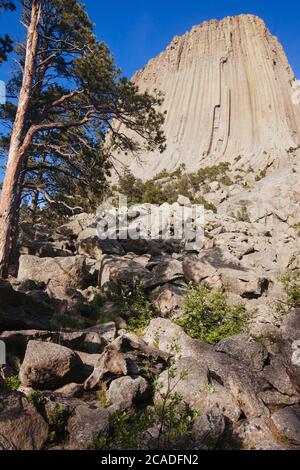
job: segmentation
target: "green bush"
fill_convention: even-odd
[[[127,170],[124,175],[119,180],[119,184],[117,190],[121,193],[127,196],[129,205],[142,203],[161,204],[165,202],[171,204],[177,201],[179,195],[187,196],[193,202],[197,203],[193,195],[200,190],[204,191],[208,183],[214,181],[218,181],[227,186],[233,184],[227,173],[230,167],[230,163],[222,163],[211,167],[202,168],[196,173],[184,174],[185,166],[181,164],[174,172],[168,173],[165,169],[153,178],[145,182],[135,177],[131,172]],[[217,209],[203,198],[200,203],[204,205],[207,210],[213,210],[215,213]],[[174,179],[163,185],[159,180],[167,178]]]
[[[12,375],[14,376],[10,376],[5,379],[6,386],[9,391],[17,391],[21,384],[20,380],[19,379],[18,375]]]
[[[199,339],[208,343],[213,344],[224,338],[238,334],[246,330],[246,313],[245,306],[242,304],[235,306],[228,305],[226,293],[220,290],[216,290],[210,291],[207,287],[203,286],[196,288],[190,286],[184,300],[184,315],[175,322],[183,328],[186,333],[193,338]]]
[[[246,222],[250,223],[250,218],[247,207],[246,206],[242,206],[241,209],[236,212],[236,214],[232,214],[232,215],[237,221]]]
[[[110,298],[118,305],[120,315],[126,316],[128,328],[130,330],[139,332],[144,330],[155,316],[151,303],[146,292],[140,284],[137,282],[131,287],[120,287],[116,292],[112,293]]]
[[[52,317],[51,322],[51,328],[54,330],[58,331],[62,329],[71,329],[84,328],[90,326],[90,324],[86,319],[79,315],[69,312],[68,313],[62,314],[56,314]]]
[[[39,411],[40,408],[44,401],[44,393],[38,390],[36,391],[35,391],[28,397],[28,401]]]
[[[98,320],[101,314],[101,310],[106,301],[106,297],[103,295],[99,293],[99,294],[95,295],[94,299],[90,302],[86,302],[85,300],[80,299],[77,304],[75,309],[75,313],[85,318],[87,318],[93,320]]]
[[[49,431],[48,440],[49,444],[55,444],[60,442],[64,440],[67,434],[66,431],[66,427],[68,418],[67,409],[64,405],[60,404],[56,404],[54,408],[49,415]]]
[[[282,284],[285,294],[285,298],[276,300],[275,307],[276,311],[279,316],[283,316],[289,313],[296,308],[300,308],[300,269],[294,269],[296,270],[289,271],[279,278]]]
[[[151,449],[151,444],[142,442],[147,430],[154,427],[157,429],[158,433],[153,446],[155,449],[174,450],[186,449],[190,445],[193,422],[199,414],[191,410],[189,406],[183,402],[182,397],[178,394],[173,394],[168,394],[168,399],[157,405],[138,411],[133,414],[125,411],[119,411],[111,419],[109,436],[105,436],[97,434],[93,436],[92,440],[85,446],[90,450],[128,450]]]

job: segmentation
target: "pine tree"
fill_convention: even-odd
[[[86,173],[87,166],[92,167],[94,161],[102,165],[100,173],[105,169],[108,151],[125,150],[140,152],[145,148],[164,150],[164,138],[161,128],[164,116],[156,111],[156,106],[161,104],[161,97],[138,93],[137,88],[125,78],[121,78],[107,46],[95,37],[92,24],[82,4],[75,0],[24,0],[22,23],[27,27],[26,41],[17,48],[20,70],[15,74],[8,86],[9,96],[17,96],[17,103],[12,102],[2,106],[1,119],[12,123],[12,134],[2,138],[2,148],[7,150],[7,163],[0,201],[0,277],[5,276],[18,237],[19,211],[24,192],[38,198],[42,195],[47,202],[64,193],[64,183],[75,181],[81,189],[88,186],[91,174]],[[124,126],[132,130],[131,137],[123,132]],[[105,144],[108,129],[110,133],[110,146]],[[62,204],[69,205],[63,199]]]

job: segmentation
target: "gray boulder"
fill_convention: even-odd
[[[51,280],[55,280],[64,287],[84,288],[88,277],[84,256],[73,256],[61,258],[60,257],[54,258],[40,258],[29,255],[21,255],[19,262],[18,280],[22,282],[28,279],[39,282],[43,282],[46,284]]]
[[[219,409],[215,408],[208,411],[197,417],[193,425],[192,436],[196,450],[212,450],[218,448],[218,443],[224,433],[226,424],[225,419],[223,415]]]
[[[184,357],[192,357],[198,359],[203,354],[212,349],[210,345],[189,337],[180,326],[177,325],[167,319],[161,318],[154,318],[144,332],[144,340],[149,344],[156,347],[162,351],[173,355],[177,358]]]
[[[134,404],[140,403],[144,401],[149,396],[150,388],[148,383],[143,377],[139,376],[125,376],[116,379],[112,381],[108,390],[107,395],[108,404],[111,405],[119,403],[123,403],[130,407]]]
[[[100,409],[96,406],[83,404],[78,406],[77,406],[74,413],[69,420],[67,429],[69,434],[69,439],[68,448],[75,450],[85,450],[89,448],[93,449],[92,441],[95,436],[99,435],[103,437],[107,436],[109,432],[110,420],[113,415],[118,409],[114,406],[104,409]]]
[[[300,408],[299,404],[294,406],[288,407],[278,410],[270,417],[275,427],[282,439],[291,444],[300,446]]]
[[[138,281],[143,283],[150,278],[151,274],[147,269],[137,262],[130,259],[114,256],[104,256],[101,263],[99,275],[99,285],[103,291],[107,291],[112,290],[118,286],[123,285],[131,286]]]
[[[16,392],[0,396],[0,450],[38,450],[42,449],[48,438],[48,426],[40,414],[36,410],[33,405],[28,402],[26,397],[20,393]]]
[[[245,334],[241,334],[226,338],[219,342],[216,346],[216,351],[224,353],[242,363],[247,367],[249,367],[255,371],[261,371],[264,367],[266,361],[268,357],[268,353],[264,346]]]
[[[77,354],[71,350],[63,346],[57,344],[31,340],[28,343],[23,363],[20,370],[19,377],[22,385],[32,387],[41,390],[54,390],[62,386],[72,382],[80,383],[85,379],[84,374],[83,363]]]

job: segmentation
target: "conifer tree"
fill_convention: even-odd
[[[66,182],[76,182],[82,191],[89,187],[91,175],[95,173],[101,183],[108,151],[117,149],[141,152],[144,148],[151,149],[158,148],[164,150],[164,138],[161,129],[164,116],[156,111],[156,106],[161,104],[161,97],[139,94],[137,89],[130,81],[121,77],[107,46],[95,37],[92,24],[82,4],[75,0],[23,0],[22,22],[27,28],[26,40],[17,49],[20,68],[9,83],[8,93],[18,98],[2,107],[1,118],[12,125],[11,134],[2,137],[2,148],[7,151],[7,163],[0,202],[0,276],[5,277],[18,236],[19,214],[22,198],[25,192],[49,202],[62,195],[72,196],[72,189],[65,194]],[[110,130],[110,146],[105,145],[106,136]],[[72,201],[67,202],[65,197],[60,203],[72,206]],[[130,137],[123,131],[124,127],[131,129]]]

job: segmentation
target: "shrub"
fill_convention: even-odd
[[[77,304],[75,309],[75,313],[85,318],[87,318],[93,320],[98,320],[100,316],[101,312],[101,310],[106,301],[106,300],[105,296],[99,293],[100,294],[95,295],[94,299],[90,302],[86,302],[85,300],[80,299]]]
[[[66,437],[66,426],[68,417],[67,410],[65,406],[61,404],[56,404],[54,408],[49,415],[49,429],[48,442],[52,444],[60,442]]]
[[[52,317],[51,322],[51,328],[57,331],[61,330],[62,329],[69,329],[84,328],[91,325],[89,324],[85,318],[84,318],[79,315],[72,313],[68,312],[70,313],[60,314],[56,314]]]
[[[232,306],[227,303],[227,294],[220,290],[215,290],[211,291],[206,287],[202,286],[197,288],[190,286],[184,300],[184,315],[175,322],[183,328],[186,333],[193,338],[201,340],[211,344],[215,343],[226,337],[236,335],[246,330],[246,313],[245,306],[242,304],[236,306]]]
[[[20,380],[19,379],[18,375],[14,375],[7,377],[5,380],[6,386],[9,391],[17,391],[21,384]]]
[[[186,166],[180,165],[174,172],[168,173],[165,169],[153,178],[145,182],[139,179],[135,178],[131,172],[127,170],[124,176],[119,179],[119,184],[117,190],[121,193],[127,196],[129,204],[149,203],[154,204],[161,204],[165,202],[171,204],[177,201],[178,196],[181,195],[188,197],[194,203],[194,194],[201,189],[203,191],[206,185],[213,181],[218,181],[227,186],[233,184],[227,173],[230,167],[230,163],[222,163],[211,167],[201,168],[197,173],[183,174]],[[216,208],[203,199],[202,204],[209,210],[216,212]],[[163,185],[160,180],[165,178],[176,179]]]
[[[192,411],[179,394],[173,392],[174,386],[171,385],[171,379],[175,377],[176,373],[176,368],[170,359],[168,370],[169,376],[167,382],[168,384],[166,392],[162,393],[157,385],[155,385],[160,397],[160,403],[150,407],[138,411],[134,414],[131,412],[119,411],[111,418],[109,436],[105,436],[97,434],[93,436],[92,440],[87,444],[87,449],[94,450],[127,450],[150,449],[152,448],[168,450],[180,449],[184,450],[191,445],[191,436],[193,423],[199,413]],[[153,440],[146,440],[148,428],[157,429]],[[185,373],[181,373],[177,383],[187,377]]]
[[[38,390],[36,391],[35,391],[28,397],[28,401],[39,411],[42,404],[43,404],[44,400],[44,393]]]
[[[250,218],[247,207],[246,206],[242,206],[241,209],[236,212],[236,214],[232,214],[233,217],[238,221],[245,222],[249,222],[250,224]]]
[[[296,269],[292,271],[289,271],[279,278],[282,284],[285,294],[285,298],[277,300],[275,304],[275,308],[278,315],[281,317],[287,314],[292,310],[296,308],[300,308],[300,269]]]
[[[135,331],[143,331],[154,317],[154,312],[150,301],[146,292],[140,284],[136,281],[131,288],[127,287],[119,288],[115,293],[111,294],[111,299],[118,305],[120,314],[126,314],[128,329]]]

